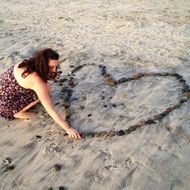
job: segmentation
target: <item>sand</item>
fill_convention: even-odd
[[[97,65],[105,65],[109,74],[116,80],[126,77],[130,77],[137,73],[165,72],[177,73],[183,77],[190,86],[190,0],[167,0],[155,1],[151,0],[113,1],[87,1],[49,0],[45,1],[35,0],[0,0],[0,73],[4,72],[9,67],[30,56],[35,50],[46,47],[50,47],[58,51],[61,57],[60,61],[62,72],[61,79],[68,78],[71,70],[79,65],[87,65],[74,73],[74,80],[75,84],[70,102],[71,125],[82,133],[97,133],[101,131],[113,131],[126,130],[131,126],[150,118],[179,102],[182,95],[182,87],[178,80],[171,77],[147,77],[113,86],[109,86],[104,80]],[[120,136],[86,137],[80,140],[72,140],[65,136],[65,131],[53,121],[40,104],[33,108],[37,113],[32,120],[26,121],[21,120],[7,121],[0,118],[0,189],[5,190],[37,190],[59,189],[78,190],[167,190],[189,190],[190,184],[190,102],[189,100],[158,122],[139,128],[127,135]],[[55,82],[50,96],[57,110],[64,115],[63,103],[64,89],[68,86],[67,82]],[[6,164],[10,166],[8,172],[4,169]]]

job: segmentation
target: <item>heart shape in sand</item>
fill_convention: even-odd
[[[62,97],[64,100],[64,105],[66,116],[66,120],[69,124],[70,122],[70,118],[71,114],[70,109],[71,98],[72,96],[73,90],[78,83],[74,76],[78,70],[79,71],[82,68],[86,66],[96,66],[100,69],[103,80],[110,86],[114,88],[121,84],[125,83],[129,83],[131,81],[138,80],[144,77],[172,77],[178,80],[182,87],[182,94],[177,104],[167,108],[163,111],[153,116],[148,118],[149,119],[142,120],[134,125],[129,126],[127,130],[122,130],[124,129],[107,131],[93,132],[82,134],[83,137],[111,137],[116,135],[120,136],[128,134],[138,129],[139,128],[162,121],[163,118],[170,114],[173,110],[178,109],[180,108],[183,103],[187,102],[190,98],[190,89],[186,82],[180,74],[174,73],[163,72],[161,73],[137,73],[132,76],[133,77],[127,78],[123,77],[118,80],[115,80],[111,75],[107,73],[107,69],[105,65],[101,65],[89,64],[88,65],[84,64],[73,68],[71,72],[70,71],[69,79],[62,79],[58,80],[62,85],[62,83],[67,81],[68,85],[68,87],[64,87],[62,90]],[[87,117],[90,117],[90,113],[89,116]]]

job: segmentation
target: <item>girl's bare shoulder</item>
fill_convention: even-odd
[[[43,81],[36,72],[34,72],[25,77],[22,77],[22,73],[26,70],[24,68],[20,68],[18,67],[19,63],[15,65],[14,68],[14,72],[13,70],[14,76],[19,85],[27,89],[33,89],[34,85],[36,85],[42,83],[43,83]]]

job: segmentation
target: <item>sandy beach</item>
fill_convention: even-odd
[[[56,50],[60,55],[60,64],[62,72],[60,79],[53,83],[51,98],[57,110],[64,116],[68,115],[67,121],[83,135],[82,140],[71,140],[46,112],[40,103],[30,110],[37,113],[31,120],[19,120],[7,121],[0,118],[0,190],[100,190],[190,190],[190,184],[190,34],[190,0],[163,0],[159,1],[149,0],[135,0],[101,1],[83,0],[79,1],[71,0],[0,0],[0,75],[11,66],[31,56],[34,51],[42,48],[49,47]],[[69,103],[69,110],[65,106],[65,102]]]

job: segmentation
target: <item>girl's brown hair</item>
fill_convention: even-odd
[[[39,76],[40,76],[43,81],[47,82],[47,81],[49,78],[49,73],[50,71],[48,63],[50,59],[57,60],[59,59],[59,54],[55,51],[50,48],[47,48],[42,50],[36,51],[32,57],[28,59],[26,59],[22,62],[20,63],[18,67],[21,68],[25,68],[25,70],[22,74],[23,79],[24,78],[29,75],[29,74],[33,72],[37,72]]]

